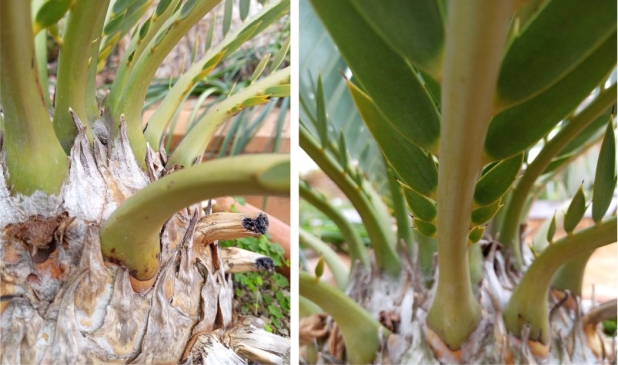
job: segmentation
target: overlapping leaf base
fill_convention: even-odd
[[[217,244],[194,240],[195,230],[204,214],[200,206],[190,207],[178,213],[168,221],[161,233],[160,269],[154,286],[143,294],[136,294],[131,285],[129,273],[126,269],[102,259],[99,235],[100,224],[128,197],[164,173],[161,156],[148,149],[148,177],[136,164],[126,138],[126,128],[123,124],[118,138],[105,145],[95,138],[94,147],[90,146],[85,136],[85,129],[77,119],[80,133],[72,150],[70,176],[58,197],[36,194],[30,197],[11,197],[0,175],[0,262],[2,290],[1,313],[1,333],[2,363],[12,364],[51,363],[179,363],[218,363],[221,354],[232,352],[236,363],[244,363],[244,358],[273,363],[285,362],[289,353],[289,340],[272,335],[268,346],[258,346],[240,333],[261,334],[260,329],[239,319],[232,310],[233,286]]]
[[[413,269],[411,263],[405,264],[401,277],[397,280],[380,274],[375,266],[368,271],[358,264],[352,275],[346,293],[365,308],[387,328],[394,333],[386,337],[381,336],[382,342],[374,362],[382,364],[438,364],[442,363],[533,364],[589,364],[610,363],[616,359],[615,349],[604,348],[600,333],[586,334],[583,329],[581,305],[572,306],[556,305],[561,301],[554,295],[550,295],[548,310],[552,310],[551,321],[552,339],[548,356],[538,356],[538,343],[527,341],[526,329],[518,337],[508,334],[502,315],[502,311],[519,279],[518,275],[507,269],[510,265],[500,251],[496,250],[498,244],[491,244],[487,249],[483,264],[484,277],[476,289],[476,296],[483,309],[483,318],[479,326],[462,348],[452,352],[425,324],[428,310],[435,293],[435,287],[426,290],[420,271]],[[344,347],[343,340],[335,322],[328,319],[323,321],[319,333],[323,335],[328,328],[328,335],[314,338],[322,343],[318,360],[322,364],[335,363],[345,359],[345,351],[355,351]],[[530,264],[531,252],[525,251],[525,258]],[[597,348],[590,348],[589,343],[594,343]]]

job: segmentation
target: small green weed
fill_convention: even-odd
[[[243,315],[251,315],[262,318],[266,322],[265,329],[270,332],[289,336],[289,323],[290,307],[289,282],[286,277],[276,272],[268,273],[249,272],[234,274],[235,294],[239,304],[236,309]],[[270,256],[276,266],[289,265],[289,260],[285,260],[283,248],[277,244],[270,242],[266,235],[258,237],[249,237],[236,240],[219,242],[223,248],[233,246]]]
[[[617,323],[616,318],[613,318],[613,319],[605,321],[602,323],[603,327],[603,331],[606,335],[611,337],[616,336]]]

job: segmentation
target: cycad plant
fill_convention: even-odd
[[[244,88],[235,91],[213,107],[197,122],[169,158],[159,146],[167,126],[187,94],[224,58],[289,11],[289,0],[270,1],[247,18],[249,1],[239,1],[242,23],[237,30],[228,32],[234,1],[226,1],[223,41],[211,45],[213,30],[205,41],[207,49],[175,83],[145,127],[141,123],[142,105],[155,71],[186,32],[220,2],[207,0],[115,1],[56,0],[42,1],[4,0],[0,3],[2,30],[0,40],[2,128],[0,187],[1,334],[2,364],[65,363],[245,363],[247,358],[271,364],[286,361],[290,341],[263,331],[263,321],[233,314],[233,287],[229,272],[272,269],[272,259],[235,248],[220,249],[218,240],[265,234],[269,223],[266,215],[215,214],[196,203],[223,195],[289,195],[289,156],[274,154],[242,156],[199,163],[213,133],[223,122],[249,107],[289,94],[289,69],[276,70],[287,49],[263,61]],[[131,37],[105,101],[96,99],[96,76],[120,38],[126,34]],[[45,46],[48,31],[61,45],[53,102],[49,96]],[[270,75],[260,78],[267,65]]]
[[[616,183],[613,106],[616,102],[616,2],[602,0],[593,5],[580,0],[514,1],[347,1],[309,0],[301,5],[301,44],[301,147],[342,190],[361,217],[372,243],[370,255],[338,212],[313,189],[303,183],[300,195],[339,224],[354,262],[350,274],[329,247],[304,231],[300,241],[323,255],[314,272],[300,272],[301,314],[324,311],[333,318],[334,326],[322,316],[312,315],[300,323],[311,334],[306,351],[308,361],[346,360],[352,363],[380,362],[403,363],[596,363],[616,351],[605,347],[595,331],[599,321],[616,315],[615,300],[583,317],[580,297],[584,267],[593,250],[616,241],[616,215],[608,210]],[[544,183],[595,143],[602,143],[593,185],[589,180],[572,198],[562,222],[550,224],[544,243],[531,251],[519,236],[529,208]],[[340,290],[318,281],[325,264],[330,267]],[[594,226],[575,230],[590,204]],[[567,236],[555,240],[556,225],[562,224]],[[320,21],[333,39],[334,45],[319,31]],[[392,216],[397,221],[397,232],[393,230]]]

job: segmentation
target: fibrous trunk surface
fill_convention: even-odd
[[[171,217],[161,231],[160,267],[154,286],[142,295],[132,289],[128,269],[103,260],[99,238],[100,225],[128,197],[165,173],[161,156],[150,149],[147,154],[148,173],[144,173],[135,161],[126,136],[126,126],[122,124],[118,137],[104,145],[107,136],[98,136],[91,147],[85,136],[85,127],[76,119],[80,131],[69,157],[71,165],[69,176],[58,197],[36,193],[29,197],[11,196],[5,181],[5,167],[0,170],[0,262],[2,291],[1,312],[1,356],[3,364],[21,364],[56,363],[61,364],[104,363],[220,363],[223,358],[229,363],[245,364],[245,358],[266,363],[283,363],[289,361],[289,340],[272,335],[260,328],[260,321],[240,318],[233,311],[233,284],[217,242],[202,241],[198,228],[208,217],[199,206],[189,207]],[[257,336],[269,341],[254,341]]]
[[[499,242],[480,241],[486,245],[483,265],[484,277],[475,289],[475,294],[483,309],[483,318],[479,326],[462,348],[453,352],[425,325],[428,310],[435,294],[435,284],[428,289],[419,268],[411,262],[404,264],[404,270],[398,279],[380,273],[374,263],[369,270],[357,264],[351,275],[346,294],[366,309],[387,328],[393,333],[387,336],[379,334],[382,342],[374,361],[377,364],[438,364],[442,363],[481,364],[606,364],[615,363],[616,355],[615,348],[604,347],[600,332],[589,334],[584,333],[581,299],[571,297],[571,305],[565,305],[565,301],[553,294],[548,297],[548,311],[551,311],[551,340],[549,356],[543,358],[534,355],[528,344],[526,329],[517,337],[508,333],[502,315],[502,311],[521,276],[510,269],[511,265],[498,249]],[[311,330],[304,334],[301,326],[301,338],[306,335],[305,343],[320,343],[318,364],[331,364],[345,362],[345,352],[355,350],[346,348],[335,321],[323,314],[316,314],[302,320]],[[530,263],[532,254],[525,250],[525,260]]]

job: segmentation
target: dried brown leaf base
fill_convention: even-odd
[[[220,221],[219,216],[209,220],[197,204],[176,214],[166,223],[161,233],[160,267],[154,285],[142,294],[134,292],[127,269],[103,260],[99,238],[100,225],[122,201],[164,173],[160,156],[149,150],[147,155],[148,175],[136,165],[126,137],[126,127],[122,125],[119,137],[105,145],[95,138],[93,147],[88,143],[82,126],[70,157],[71,163],[70,175],[59,196],[46,196],[36,193],[30,197],[11,197],[3,175],[4,168],[0,168],[0,240],[1,324],[0,355],[2,364],[169,363],[221,363],[226,356],[241,364],[247,358],[266,363],[289,363],[289,339],[272,335],[243,321],[233,311],[233,284],[228,270],[234,255],[223,254],[217,244],[202,242],[203,234],[195,239],[199,221]],[[233,216],[225,216],[226,233],[238,231],[233,222],[244,222]],[[193,352],[200,354],[187,359],[183,354]],[[242,265],[248,265],[243,258]]]
[[[393,332],[384,342],[376,355],[374,363],[387,364],[493,363],[506,364],[588,364],[611,363],[615,358],[615,350],[604,347],[602,342],[586,334],[583,324],[581,306],[578,298],[576,308],[561,306],[554,310],[551,317],[552,342],[546,345],[527,340],[525,329],[518,337],[507,332],[502,315],[502,311],[518,279],[516,274],[507,269],[509,265],[501,252],[496,250],[497,245],[493,245],[484,260],[484,278],[477,288],[477,297],[483,309],[483,318],[478,328],[458,351],[451,351],[434,332],[426,326],[427,311],[435,293],[435,288],[427,289],[423,286],[421,273],[409,264],[405,265],[402,275],[397,279],[381,275],[375,266],[369,269],[362,269],[359,264],[352,274],[346,293],[385,325],[390,324]],[[332,319],[323,315],[315,315],[302,322],[306,328],[303,339],[305,357],[301,360],[306,363],[339,364],[346,360],[332,343],[339,343],[339,338]],[[552,294],[548,300],[548,311],[559,302],[559,298]],[[591,340],[596,346],[588,346]],[[344,348],[347,352],[355,350]]]

